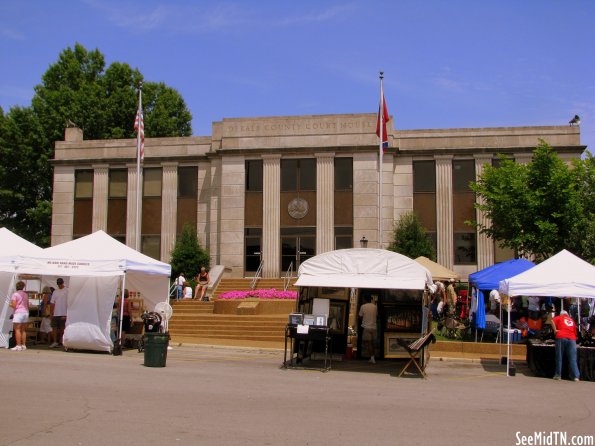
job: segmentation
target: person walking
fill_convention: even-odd
[[[377,308],[375,304],[371,302],[371,297],[366,295],[365,301],[367,302],[360,307],[359,316],[362,320],[361,324],[363,329],[362,342],[367,344],[371,355],[369,361],[370,363],[375,364],[376,343],[377,331]]]
[[[53,343],[48,347],[53,348],[58,347],[63,341],[63,337],[66,323],[68,299],[68,289],[65,287],[63,278],[58,278],[56,282],[58,288],[52,293],[51,302],[52,319],[51,324],[53,331]]]
[[[13,324],[16,341],[16,346],[10,349],[13,351],[22,351],[26,350],[26,331],[29,315],[29,304],[28,295],[24,290],[26,284],[22,281],[16,282],[16,292],[11,296],[10,307],[14,309],[13,320]]]
[[[186,280],[182,273],[181,272],[176,280],[176,285],[177,291],[176,295],[178,300],[182,298],[184,294],[184,288],[186,281]]]
[[[567,311],[562,310],[559,315],[553,318],[552,323],[555,335],[555,340],[556,370],[553,379],[557,381],[561,379],[563,360],[566,356],[570,368],[571,378],[575,381],[579,381],[580,375],[577,364],[577,351],[576,347],[577,329],[575,321],[569,316]]]

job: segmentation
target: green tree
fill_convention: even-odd
[[[514,249],[518,256],[534,256],[539,261],[547,258],[563,249],[567,249],[579,256],[588,259],[593,255],[585,245],[585,240],[593,240],[593,188],[593,159],[576,160],[573,167],[566,164],[548,144],[542,140],[534,151],[532,162],[524,165],[502,158],[500,167],[486,166],[480,178],[471,186],[479,198],[476,208],[484,212],[489,219],[490,224],[480,224],[474,221],[468,223],[475,226],[481,231],[504,246]]]
[[[436,255],[434,247],[431,241],[428,237],[416,213],[409,212],[402,215],[394,227],[393,232],[393,240],[388,249],[414,259],[420,256],[424,256],[434,261],[436,260]]]
[[[35,87],[35,93],[30,107],[14,107],[6,114],[0,111],[0,152],[3,166],[0,171],[0,225],[5,226],[29,240],[42,246],[48,245],[49,241],[53,176],[49,160],[53,159],[55,141],[62,140],[65,126],[74,124],[82,129],[86,139],[135,138],[134,123],[138,99],[137,88],[143,77],[139,71],[124,63],[114,62],[106,70],[104,55],[97,49],[89,51],[78,43],[61,52],[56,63],[52,64],[43,75],[40,84]],[[177,91],[161,83],[145,82],[143,88],[144,93],[143,108],[145,119],[146,137],[191,136],[191,116],[184,101]]]
[[[0,164],[0,225],[5,226],[27,239],[35,242],[42,246],[47,246],[49,242],[49,230],[51,219],[51,183],[52,173],[49,162],[49,153],[35,149],[47,144],[39,121],[31,108],[13,107],[6,116],[0,117],[0,156],[2,160]]]
[[[172,277],[177,277],[180,272],[189,280],[197,275],[201,266],[209,268],[210,259],[208,251],[201,248],[198,239],[196,230],[192,224],[186,224],[183,228],[182,232],[176,241],[174,248],[171,253]]]

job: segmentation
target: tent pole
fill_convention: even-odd
[[[511,352],[510,337],[510,321],[511,303],[512,297],[508,295],[508,328],[509,332],[507,338],[507,376],[510,376],[510,356]]]
[[[123,320],[124,302],[125,287],[126,281],[126,273],[125,271],[123,277],[122,275],[121,288],[121,295],[120,310],[119,323],[118,338],[121,346],[123,346],[123,339],[121,339],[122,335]]]

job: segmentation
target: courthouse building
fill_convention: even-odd
[[[416,211],[437,248],[437,262],[464,275],[513,257],[511,252],[499,248],[493,241],[464,223],[468,220],[485,220],[473,207],[475,197],[467,184],[478,177],[486,164],[496,165],[500,153],[519,162],[528,162],[541,137],[565,159],[578,158],[583,151],[579,126],[568,126],[395,130],[389,120],[389,147],[382,157],[382,176],[378,170],[379,152],[375,113],[226,119],[212,124],[212,136],[146,138],[142,174],[141,251],[167,263],[178,235],[186,223],[195,226],[202,246],[208,248],[212,263],[226,266],[234,277],[253,276],[262,260],[264,277],[281,277],[292,263],[295,271],[309,257],[335,249],[357,247],[365,236],[369,247],[388,247],[394,224],[404,212]],[[56,143],[54,165],[52,246],[101,229],[129,246],[136,246],[137,198],[136,140],[85,140],[80,128],[66,128],[65,140]],[[382,204],[379,212],[379,179],[382,178]]]

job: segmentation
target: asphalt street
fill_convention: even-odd
[[[380,360],[375,366],[363,361],[335,362],[330,372],[282,369],[283,351],[233,347],[195,346],[177,346],[168,352],[166,368],[144,367],[144,353],[127,349],[122,356],[31,348],[24,352],[0,351],[2,402],[0,406],[0,445],[397,445],[516,445],[525,436],[563,432],[569,435],[593,435],[595,431],[595,383],[560,381],[534,377],[520,364],[515,377],[506,377],[504,369],[496,363],[432,359],[427,369],[428,380],[411,375],[397,379],[400,362]]]

